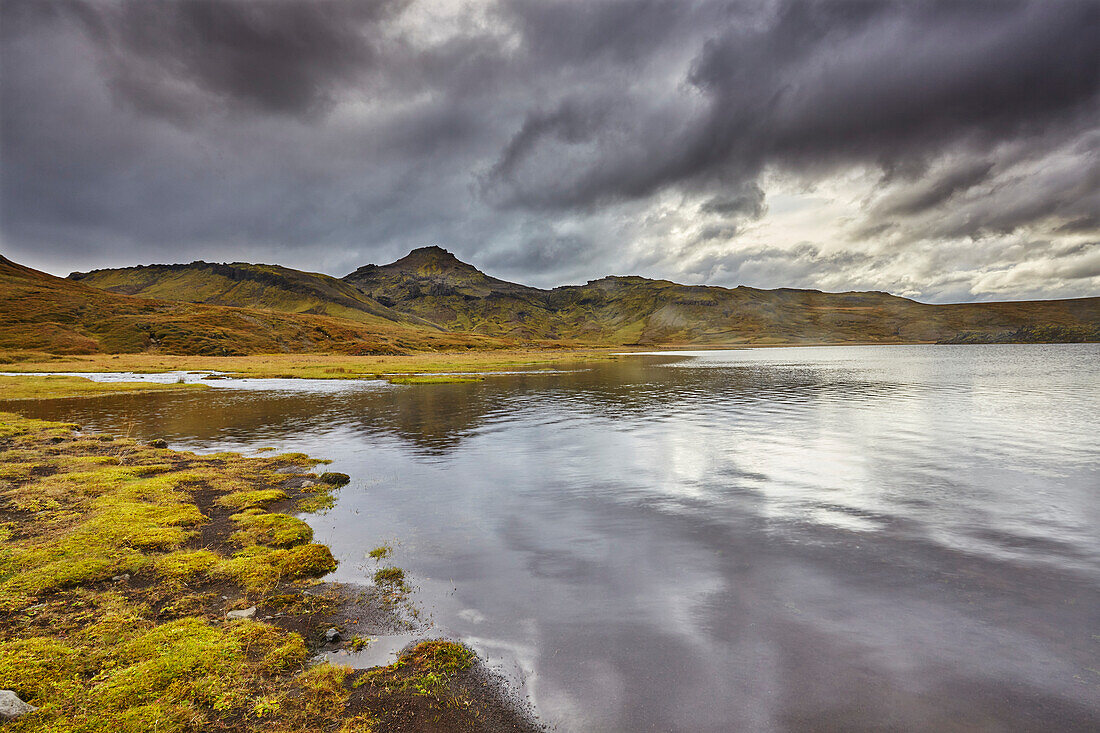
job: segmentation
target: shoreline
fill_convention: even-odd
[[[349,356],[342,354],[261,354],[245,356],[180,356],[144,353],[125,354],[59,355],[36,352],[0,352],[0,371],[13,373],[104,372],[159,373],[177,371],[210,371],[238,377],[265,378],[303,378],[326,379],[384,378],[412,373],[499,372],[523,368],[584,363],[617,359],[611,347],[587,348],[494,350],[474,350],[458,352],[417,352],[406,355]]]
[[[239,731],[339,730],[345,733],[367,733],[394,730],[531,731],[540,729],[473,652],[459,643],[437,639],[414,644],[389,666],[355,670],[318,660],[322,652],[365,647],[371,634],[423,631],[408,624],[409,592],[402,570],[383,564],[388,553],[379,547],[374,587],[320,581],[337,563],[326,546],[312,543],[312,530],[296,514],[327,509],[347,475],[314,472],[324,462],[299,454],[249,458],[227,453],[204,455],[172,450],[162,443],[82,433],[77,426],[0,413],[0,592],[0,688],[10,689],[39,710],[8,724],[11,731],[115,730],[121,720],[132,729],[188,730],[196,720]]]

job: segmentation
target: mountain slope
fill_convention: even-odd
[[[388,265],[365,265],[341,279],[266,265],[217,265],[203,263],[104,270],[69,277],[115,291],[182,300],[348,316],[376,327],[384,323],[442,329],[449,333],[472,332],[514,340],[555,339],[597,344],[704,345],[839,343],[877,343],[1014,340],[1013,334],[1066,334],[1087,339],[1100,332],[1100,297],[1070,300],[930,305],[879,292],[827,293],[815,290],[736,288],[685,285],[639,277],[608,277],[581,285],[542,290],[494,278],[438,247],[424,247]]]
[[[879,292],[826,293],[814,290],[735,288],[684,285],[639,277],[608,277],[581,285],[542,290],[491,278],[438,247],[419,248],[391,265],[363,267],[343,278],[371,297],[398,311],[414,314],[451,329],[522,338],[564,338],[622,344],[691,344],[895,342],[934,341],[957,337],[962,331],[974,334],[976,339],[1022,328],[1100,326],[1100,298],[1070,300],[940,305],[929,305]]]
[[[370,298],[348,283],[324,274],[303,272],[273,265],[256,265],[244,263],[220,264],[197,261],[187,265],[153,265],[72,273],[68,278],[111,292],[167,300],[256,308],[338,317],[376,325],[384,321],[439,328],[414,316],[398,313]]]
[[[318,315],[286,313],[268,310],[172,302],[117,294],[27,268],[0,256],[0,349],[46,351],[59,354],[102,353],[130,353],[150,350],[173,354],[227,355],[257,353],[336,351],[347,353],[397,353],[412,349],[500,347],[500,340],[476,335],[441,333],[437,329],[403,324],[376,317],[377,323],[371,324]]]

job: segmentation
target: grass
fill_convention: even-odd
[[[64,398],[81,398],[123,394],[153,393],[202,390],[210,388],[206,385],[172,383],[174,384],[161,384],[137,382],[95,382],[84,377],[53,375],[22,375],[18,376],[0,376],[0,400],[34,400]]]
[[[396,376],[388,377],[388,381],[392,384],[410,385],[431,384],[458,383],[471,383],[483,381],[483,377],[479,376],[437,375],[411,375],[409,376]]]
[[[218,497],[216,501],[220,505],[240,510],[254,508],[259,508],[288,499],[289,495],[283,489],[258,489],[254,490],[247,490],[235,491]]]
[[[230,518],[241,528],[229,538],[243,546],[265,545],[277,548],[290,548],[310,542],[314,536],[310,526],[298,518],[283,514],[262,513],[262,510],[253,510],[261,513],[245,513],[234,515]]]
[[[195,455],[108,436],[81,434],[75,426],[0,413],[0,688],[12,690],[39,710],[4,726],[10,733],[187,733],[198,731],[383,733],[390,730],[495,731],[485,720],[501,714],[495,686],[467,672],[477,660],[471,651],[450,641],[420,643],[390,666],[362,671],[308,661],[325,627],[346,623],[350,594],[314,580],[336,567],[329,548],[313,542],[308,525],[283,511],[319,495],[330,496],[345,475],[315,476],[284,472],[289,466],[305,472],[323,462],[298,454],[245,458],[236,454]],[[391,599],[405,593],[403,570],[387,566],[377,572],[383,595]],[[256,618],[227,620],[226,612],[256,606]],[[351,635],[348,647],[361,650],[370,637]],[[518,717],[508,730],[532,730]],[[385,546],[371,555],[379,561],[390,554]]]
[[[327,547],[310,543],[313,533],[302,520],[259,508],[271,502],[291,499],[285,490],[271,485],[286,479],[276,468],[315,462],[297,455],[249,460],[233,454],[205,456],[154,448],[126,439],[82,435],[71,425],[39,421],[0,412],[0,683],[40,709],[8,725],[6,731],[158,731],[165,733],[211,728],[282,731],[323,728],[331,714],[341,714],[340,695],[330,694],[343,673],[326,668],[305,668],[309,652],[300,634],[251,619],[222,624],[225,608],[264,603],[265,594],[332,571],[336,564]],[[214,515],[242,507],[250,507],[227,519],[236,530],[229,539],[196,545]],[[216,495],[204,512],[196,497]],[[266,486],[260,490],[234,491],[235,486]],[[137,582],[111,580],[125,572]],[[231,542],[247,546],[232,553]]]
[[[420,696],[429,696],[439,699],[445,696],[451,683],[458,674],[471,668],[476,658],[468,648],[455,642],[437,640],[421,642],[393,664],[368,671],[356,684],[386,689],[393,688]]]
[[[136,354],[150,351],[165,354],[221,356],[273,353],[338,352],[348,354],[399,354],[419,350],[458,349],[489,349],[515,345],[508,340],[475,334],[442,332],[430,326],[394,321],[360,312],[356,313],[362,320],[268,309],[261,299],[254,307],[234,307],[161,300],[117,294],[24,267],[0,257],[0,350],[18,353],[32,351],[54,354]]]
[[[2,369],[12,372],[31,372],[54,371],[156,373],[170,371],[220,371],[241,377],[264,378],[371,379],[406,376],[412,372],[422,375],[429,373],[510,371],[534,368],[573,368],[588,362],[618,359],[607,349],[539,348],[449,351],[427,351],[402,355],[351,356],[340,354],[269,354],[226,357],[212,356],[174,356],[150,353],[69,355],[60,356],[39,352],[7,352],[10,361]],[[4,352],[0,349],[0,362]]]
[[[387,567],[377,570],[373,575],[374,582],[378,585],[399,586],[403,584],[405,577],[404,571],[400,568],[394,567]]]

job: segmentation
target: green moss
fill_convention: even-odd
[[[236,491],[219,497],[215,502],[220,505],[235,509],[243,509],[253,507],[261,507],[288,499],[289,495],[281,489],[263,489],[255,490]]]
[[[16,571],[3,585],[4,589],[35,593],[140,570],[148,562],[144,551],[175,549],[193,534],[187,528],[205,520],[196,506],[186,501],[187,496],[176,488],[176,479],[171,475],[143,478],[131,468],[106,467],[94,472],[75,472],[46,478],[31,485],[37,490],[9,492],[9,502],[24,510],[34,512],[54,530],[32,542],[24,543],[17,553]],[[76,501],[77,511],[62,511],[59,499]]]
[[[427,696],[443,699],[448,697],[448,688],[459,673],[470,668],[476,658],[472,651],[462,645],[453,642],[437,640],[422,642],[414,647],[389,666],[375,668],[367,672],[354,683],[358,688],[367,685],[375,688],[398,689],[420,696]]]
[[[227,560],[223,560],[211,572],[216,576],[232,578],[251,592],[267,592],[283,581],[321,576],[335,569],[337,564],[328,547],[316,544],[307,544],[289,549],[281,549],[259,546],[246,547]]]
[[[217,701],[216,692],[219,685],[210,683],[239,671],[243,655],[241,644],[232,634],[212,627],[202,618],[185,618],[156,626],[145,633],[130,639],[109,651],[110,657],[126,665],[108,672],[95,686],[93,693],[96,702],[111,708],[128,707],[155,702],[166,695],[170,701],[189,707],[197,703],[212,707]]]
[[[248,665],[242,645],[233,633],[211,627],[204,619],[188,618],[153,626],[149,622],[120,624],[110,615],[69,642],[39,637],[0,644],[0,679],[41,710],[18,725],[25,730],[76,731],[183,731],[212,709],[227,691],[239,685]],[[109,644],[102,641],[103,625],[110,626]]]
[[[206,550],[198,550],[194,551],[180,551],[167,554],[156,558],[154,562],[154,569],[160,575],[171,580],[186,581],[207,573],[221,560],[220,556],[213,552]]]
[[[231,540],[243,546],[252,545],[264,545],[285,548],[306,543],[312,540],[313,533],[309,525],[299,519],[283,514],[247,514],[243,513],[234,515],[230,518],[241,528],[231,536]]]
[[[336,719],[342,714],[350,694],[345,682],[351,670],[347,667],[323,663],[314,666],[299,674],[295,681],[298,694],[283,703],[295,714],[311,718]]]
[[[208,385],[186,384],[164,384],[145,382],[95,382],[84,377],[53,375],[47,376],[22,375],[18,376],[0,376],[0,400],[33,400],[93,397],[122,394],[147,393],[173,391],[190,391],[208,389]]]
[[[353,636],[346,644],[347,648],[355,652],[361,651],[374,641],[372,638],[360,636]]]
[[[401,568],[393,567],[386,567],[376,571],[373,576],[374,582],[379,585],[399,585],[403,584],[405,576],[404,572]]]
[[[332,472],[324,472],[317,477],[321,482],[336,487],[341,487],[346,485],[350,482],[350,478],[346,473]]]
[[[378,721],[367,714],[344,720],[349,692],[347,669],[327,666],[305,669],[309,653],[301,636],[252,620],[226,621],[226,609],[262,605],[298,617],[335,614],[343,598],[337,591],[299,591],[290,582],[321,576],[337,567],[329,548],[311,543],[308,525],[292,516],[267,513],[261,505],[290,498],[271,484],[287,479],[277,459],[155,451],[128,439],[106,440],[75,435],[70,427],[0,414],[0,452],[8,478],[0,479],[0,503],[10,521],[0,523],[0,687],[12,689],[40,710],[4,727],[11,733],[180,733],[203,730],[262,730],[278,733],[305,730],[370,731]],[[192,546],[199,525],[207,521],[194,502],[199,491],[204,502],[224,491],[234,509],[235,539],[249,545],[226,558],[225,507],[210,510],[219,521],[203,526],[203,549]],[[133,580],[110,582],[109,576],[123,572],[134,574]],[[389,578],[399,586],[403,575],[391,568]],[[265,595],[285,582],[278,595]]]
[[[295,465],[305,467],[310,467],[321,464],[331,463],[330,460],[312,458],[304,453],[294,452],[278,454],[275,458],[281,463]]]
[[[389,557],[392,553],[392,547],[386,545],[382,545],[371,550],[368,554],[369,557],[377,561]]]
[[[29,701],[44,700],[56,694],[65,694],[76,683],[75,679],[83,669],[83,661],[77,650],[61,640],[45,637],[33,637],[9,641],[0,645],[0,682],[5,688],[12,689],[24,699]]]
[[[335,507],[335,497],[331,492],[323,491],[312,494],[302,499],[298,503],[298,508],[301,512],[308,513],[317,513],[322,514]]]

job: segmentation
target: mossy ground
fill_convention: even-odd
[[[5,731],[66,732],[286,731],[525,730],[528,725],[505,710],[485,688],[465,675],[473,656],[461,646],[439,641],[431,653],[422,648],[383,671],[356,672],[332,665],[310,665],[310,650],[319,646],[322,629],[348,619],[350,594],[314,580],[336,566],[327,546],[312,543],[312,530],[287,512],[299,501],[334,488],[307,471],[319,462],[298,454],[245,459],[235,454],[198,455],[151,447],[132,440],[80,434],[76,426],[32,420],[0,412],[0,688],[12,689],[40,710],[8,725]],[[258,607],[255,617],[229,621],[228,610]]]
[[[447,351],[426,351],[401,355],[350,356],[341,354],[272,354],[228,357],[178,356],[145,353],[108,355],[100,354],[59,356],[35,352],[0,352],[0,361],[5,372],[119,372],[151,373],[188,370],[219,371],[242,377],[338,379],[383,378],[413,373],[480,372],[507,371],[526,368],[569,368],[591,361],[603,361],[618,358],[607,349],[581,349],[559,346],[543,348]]]
[[[463,383],[471,383],[483,381],[483,377],[479,376],[448,375],[443,374],[441,375],[408,375],[392,376],[387,378],[391,384],[411,385],[430,384]]]
[[[93,397],[126,393],[140,393],[163,392],[185,390],[189,391],[209,389],[208,385],[186,384],[157,384],[145,382],[97,382],[81,377],[57,375],[20,375],[18,376],[0,376],[0,400],[18,400],[85,397]]]

